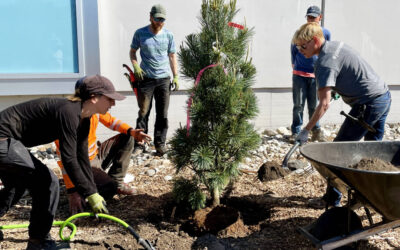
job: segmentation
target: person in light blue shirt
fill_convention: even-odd
[[[157,4],[151,8],[150,17],[150,24],[137,30],[134,35],[132,40],[130,52],[130,58],[134,69],[136,80],[138,81],[137,96],[139,111],[137,120],[136,129],[144,129],[146,134],[148,130],[148,114],[151,110],[153,96],[155,101],[156,115],[154,134],[154,144],[158,155],[163,155],[166,151],[165,145],[168,126],[168,111],[170,95],[170,90],[179,90],[175,43],[173,34],[168,30],[164,28],[166,17],[166,9],[161,5]],[[140,153],[144,148],[139,145],[135,145],[134,154]],[[139,66],[136,53],[140,49],[141,62]],[[172,85],[170,80],[171,70],[173,76]]]

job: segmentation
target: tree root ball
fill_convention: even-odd
[[[207,233],[225,235],[227,236],[238,237],[246,236],[249,230],[244,224],[239,211],[233,208],[222,205],[220,205],[213,208],[209,208],[209,207],[196,211],[192,219],[192,223],[193,228],[197,235],[202,235]]]
[[[282,168],[280,163],[273,161],[275,162],[267,162],[265,163],[259,168],[258,173],[258,178],[261,182],[265,182],[273,180],[284,177],[285,176],[290,173],[290,171],[283,168]]]

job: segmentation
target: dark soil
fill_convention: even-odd
[[[259,168],[258,173],[258,179],[263,182],[265,182],[278,179],[283,177],[290,173],[290,171],[283,168],[282,169],[281,163],[274,161],[272,162],[267,162],[265,163]]]
[[[256,173],[245,173],[239,176],[221,200],[222,206],[216,211],[203,214],[203,234],[196,235],[193,227],[195,215],[187,205],[174,203],[172,192],[172,182],[163,178],[167,175],[174,176],[176,169],[165,160],[158,159],[160,167],[155,176],[149,176],[145,174],[146,164],[155,159],[151,158],[139,166],[130,167],[129,173],[135,176],[135,180],[128,184],[137,188],[137,194],[130,196],[117,196],[107,201],[107,207],[111,215],[119,218],[129,224],[144,239],[149,240],[156,249],[184,250],[223,249],[313,249],[312,243],[298,233],[298,227],[308,225],[317,219],[325,210],[310,207],[308,203],[310,199],[321,197],[326,191],[326,181],[316,172],[307,175],[289,174],[271,181],[263,182],[259,181]],[[115,249],[143,249],[127,229],[116,223],[105,219],[86,218],[77,219],[73,221],[77,227],[77,232],[75,236],[69,243],[70,248],[76,250],[88,249],[92,250]],[[400,227],[370,238],[360,249],[395,249],[400,247]],[[0,218],[0,225],[28,223],[31,206],[29,195],[24,198],[4,216]],[[4,240],[0,242],[0,249],[25,249],[28,236],[28,228],[3,230]],[[68,201],[63,187],[55,220],[66,220],[70,215],[68,211]],[[60,244],[61,240],[58,234],[58,227],[52,227],[51,236]],[[364,226],[368,226],[368,221],[362,209],[357,213],[362,220]],[[372,211],[373,221],[378,222],[382,220],[380,215]],[[188,178],[193,174],[189,171],[184,171],[179,174]],[[276,170],[279,171],[280,164],[275,164]],[[216,222],[219,218],[223,218],[222,222]],[[68,235],[67,228],[64,235]]]
[[[249,231],[242,221],[239,211],[231,207],[228,207],[223,205],[219,205],[214,208],[209,208],[209,207],[196,211],[191,221],[197,235],[203,235],[207,233],[216,234],[222,233],[227,236],[245,236]]]
[[[380,171],[400,171],[400,169],[395,167],[395,166],[390,163],[377,158],[363,158],[357,163],[348,167],[361,170]]]

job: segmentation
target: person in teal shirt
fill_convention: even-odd
[[[171,89],[175,90],[179,90],[175,43],[173,34],[168,30],[164,28],[166,17],[166,9],[161,5],[157,4],[151,8],[150,17],[150,24],[137,30],[134,35],[132,40],[130,52],[130,57],[138,84],[137,100],[139,107],[136,129],[143,129],[146,134],[148,131],[148,114],[151,110],[153,96],[155,101],[156,117],[154,132],[154,144],[158,155],[163,155],[166,151],[165,145],[168,128],[168,111]],[[136,144],[134,150],[134,154],[140,153],[143,149],[140,145]],[[140,49],[141,62],[139,66],[136,53]],[[172,84],[170,87],[171,79],[171,70],[173,77]]]

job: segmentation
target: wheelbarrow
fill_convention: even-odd
[[[306,144],[300,148],[300,152],[327,181],[332,186],[344,193],[349,194],[346,207],[332,208],[326,211],[313,223],[305,227],[300,227],[299,231],[310,240],[319,249],[332,249],[349,244],[368,237],[400,226],[400,171],[374,171],[349,168],[364,158],[377,158],[391,163],[397,167],[400,165],[400,141],[374,141],[372,142],[334,142]],[[355,214],[354,209],[364,207],[370,226],[362,227],[360,218]],[[382,222],[374,223],[370,213],[371,208],[383,216]]]

